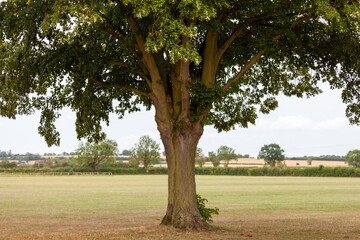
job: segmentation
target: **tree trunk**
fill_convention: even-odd
[[[202,217],[198,209],[196,199],[195,168],[195,155],[198,142],[203,132],[203,127],[199,125],[194,127],[185,127],[179,129],[168,131],[159,127],[160,134],[165,147],[168,169],[168,204],[166,214],[163,219],[161,224],[166,225],[171,225],[177,228],[194,229],[208,229],[210,226]]]
[[[148,164],[149,164],[146,158],[145,157],[143,164],[144,162],[144,169],[147,174],[148,172]]]

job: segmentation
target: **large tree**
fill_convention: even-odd
[[[92,143],[88,142],[84,144],[85,143],[80,143],[78,149],[76,149],[77,157],[78,162],[82,165],[88,166],[92,168],[93,170],[97,171],[101,165],[111,164],[115,164],[115,158],[118,154],[118,150],[116,141],[110,140],[105,140],[98,143]]]
[[[230,160],[237,160],[237,154],[235,153],[235,149],[232,148],[224,145],[223,145],[219,147],[217,151],[217,157],[219,161],[223,160],[224,162],[224,167],[228,167]]]
[[[80,0],[8,0],[0,4],[0,115],[12,118],[20,114],[30,114],[37,110],[42,111],[39,132],[50,145],[61,143],[54,124],[61,108],[68,107],[77,112],[76,129],[78,137],[97,141],[104,138],[101,128],[101,122],[108,123],[110,113],[115,112],[121,117],[127,112],[140,111],[139,104],[155,108],[155,118],[165,149],[169,172],[168,185],[168,208],[161,223],[181,228],[208,228],[197,208],[194,171],[196,147],[206,125],[212,125],[220,131],[232,129],[236,125],[243,127],[254,124],[259,112],[268,113],[277,107],[276,95],[282,93],[288,96],[312,96],[321,92],[316,83],[326,81],[334,88],[343,88],[343,101],[348,104],[346,113],[352,123],[358,123],[360,114],[359,91],[360,42],[359,31],[360,9],[358,0],[255,0],[251,1],[233,0]]]
[[[356,149],[355,150],[349,151],[345,157],[346,161],[348,164],[356,167],[360,167],[360,150]]]
[[[137,166],[141,163],[142,163],[146,172],[148,172],[148,168],[153,164],[159,163],[160,161],[160,147],[158,143],[147,135],[145,135],[141,137],[140,136],[139,143],[135,145],[135,147],[130,150],[130,163],[135,163],[136,167]]]
[[[275,167],[276,164],[280,165],[279,164],[285,159],[284,150],[277,144],[273,143],[273,144],[264,145],[261,149],[259,153],[258,158],[260,158],[264,159],[264,161],[272,167]]]

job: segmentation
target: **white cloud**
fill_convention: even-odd
[[[327,130],[336,129],[349,126],[349,122],[347,118],[341,117],[336,117],[338,118],[329,119],[324,121],[318,122],[316,126],[315,127],[316,130]]]

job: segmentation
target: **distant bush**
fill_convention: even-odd
[[[17,167],[17,166],[16,162],[10,162],[6,160],[2,160],[4,161],[0,161],[0,168],[12,168]]]

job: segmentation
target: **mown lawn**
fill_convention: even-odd
[[[136,175],[131,176],[0,176],[0,239],[190,239],[304,239],[360,239],[360,178],[251,177],[231,176],[197,176],[198,193],[209,200],[209,207],[220,207],[220,215],[214,217],[214,230],[206,232],[186,232],[158,225],[166,209],[167,193],[167,177],[163,175]]]

